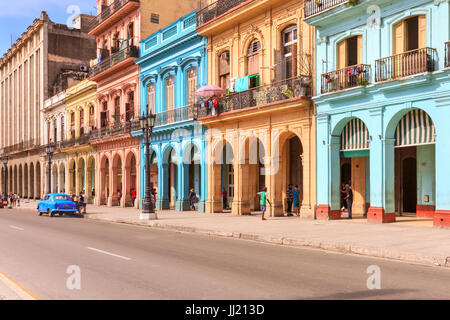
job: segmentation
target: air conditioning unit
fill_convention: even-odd
[[[80,67],[80,71],[84,72],[88,72],[88,66],[84,65],[81,65]]]

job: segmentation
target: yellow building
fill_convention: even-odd
[[[267,205],[268,216],[281,216],[287,211],[286,193],[289,184],[298,185],[301,192],[300,203],[300,216],[314,219],[316,199],[315,121],[313,104],[310,98],[313,90],[313,64],[314,30],[303,22],[303,1],[260,0],[240,1],[208,3],[197,12],[198,34],[208,37],[208,84],[221,86],[227,93],[223,96],[205,101],[199,109],[199,120],[207,129],[208,192],[206,207],[207,212],[219,212],[230,207],[233,214],[243,215],[260,210],[258,192],[267,186],[267,196],[272,205]],[[223,203],[223,191],[227,193],[227,203]]]
[[[85,192],[88,203],[94,203],[96,183],[96,166],[96,149],[89,144],[90,140],[91,132],[95,129],[97,110],[96,82],[85,80],[67,89],[65,101],[66,105],[66,135],[67,139],[63,144],[62,150],[66,153],[66,160],[65,191],[69,194],[79,194],[82,190]]]

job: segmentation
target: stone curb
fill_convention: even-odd
[[[315,240],[278,237],[248,233],[230,232],[213,230],[161,223],[155,221],[143,222],[124,219],[107,219],[85,215],[86,219],[111,222],[134,225],[151,227],[159,229],[181,232],[240,239],[272,244],[308,248],[319,249],[327,251],[345,253],[401,261],[426,265],[432,265],[446,267],[450,267],[450,257],[439,255],[432,256],[394,250],[389,248],[369,247],[364,247],[345,243],[321,241]]]

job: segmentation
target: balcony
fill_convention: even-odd
[[[192,120],[194,118],[193,114],[194,108],[193,106],[187,106],[185,107],[177,108],[167,111],[159,113],[156,114],[155,125],[155,127],[171,124],[179,122],[188,120]]]
[[[349,1],[347,0],[305,0],[304,6],[305,18],[306,18],[324,11],[331,8],[347,2]]]
[[[449,41],[445,43],[445,68],[449,68],[450,66],[450,41]]]
[[[90,135],[90,140],[95,140],[103,138],[116,136],[124,134],[128,134],[134,131],[140,130],[139,119],[136,120],[121,122],[108,126],[93,130]]]
[[[321,77],[321,93],[323,94],[347,89],[355,87],[363,86],[367,86],[370,82],[370,78],[371,66],[369,65],[361,64],[322,74]]]
[[[124,16],[133,10],[139,7],[140,0],[116,0],[109,6],[104,6],[100,14],[93,20],[89,26],[89,33],[93,35],[97,35],[117,20]],[[113,15],[121,10],[121,14],[114,20],[115,15]],[[104,23],[109,22],[111,23]]]
[[[197,26],[200,26],[218,17],[232,9],[243,3],[249,0],[219,0],[201,9],[197,13]]]
[[[245,91],[229,94],[220,99],[215,113],[216,115],[227,112],[237,110],[241,110],[254,107],[266,105],[293,99],[299,99],[311,96],[311,77],[307,76],[301,76],[292,78],[253,88]],[[208,116],[213,115],[213,110],[209,109],[206,103],[204,107],[198,104],[195,117],[196,119]]]
[[[139,58],[139,49],[135,46],[131,46],[117,52],[112,54],[112,55],[90,69],[89,75],[93,81],[96,79],[92,79],[96,77],[105,71],[113,67],[130,58],[133,60],[130,60],[130,64],[134,64],[134,58]]]
[[[17,144],[12,145],[4,148],[3,151],[4,154],[14,154],[19,153],[33,149],[37,148],[39,145],[37,140],[35,139],[30,139],[32,140],[23,141]]]
[[[77,138],[67,139],[69,140],[60,141],[56,143],[56,149],[64,149],[70,147],[79,146],[89,144],[90,139],[92,134],[91,133],[87,133],[82,135],[81,135]]]
[[[437,55],[436,49],[432,48],[424,48],[410,51],[400,54],[377,60],[375,64],[375,82],[387,81],[422,73],[435,71],[435,63]]]

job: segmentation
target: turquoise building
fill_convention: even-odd
[[[156,123],[151,139],[151,181],[157,192],[157,199],[156,206],[158,210],[173,208],[179,211],[189,210],[189,190],[194,189],[199,200],[198,210],[203,213],[206,196],[206,166],[205,162],[206,144],[204,137],[205,129],[194,120],[195,107],[196,101],[195,92],[201,85],[206,84],[206,39],[196,34],[196,12],[194,11],[152,35],[140,43],[140,57],[136,62],[140,68],[141,113],[146,114],[147,108],[156,114]],[[132,134],[141,138],[141,176],[145,177],[145,156],[143,136],[141,130]],[[141,190],[141,199],[144,199],[145,179],[142,179]]]
[[[316,28],[316,93],[313,99],[317,107],[317,185],[318,205],[315,216],[320,219],[337,219],[346,216],[341,191],[344,184],[351,184],[354,193],[353,214],[367,217],[368,222],[394,222],[397,216],[433,217],[435,226],[450,226],[450,171],[449,167],[450,151],[450,85],[449,50],[450,46],[449,1],[433,0],[362,0],[356,1],[334,0],[306,1],[305,10],[305,21]]]

